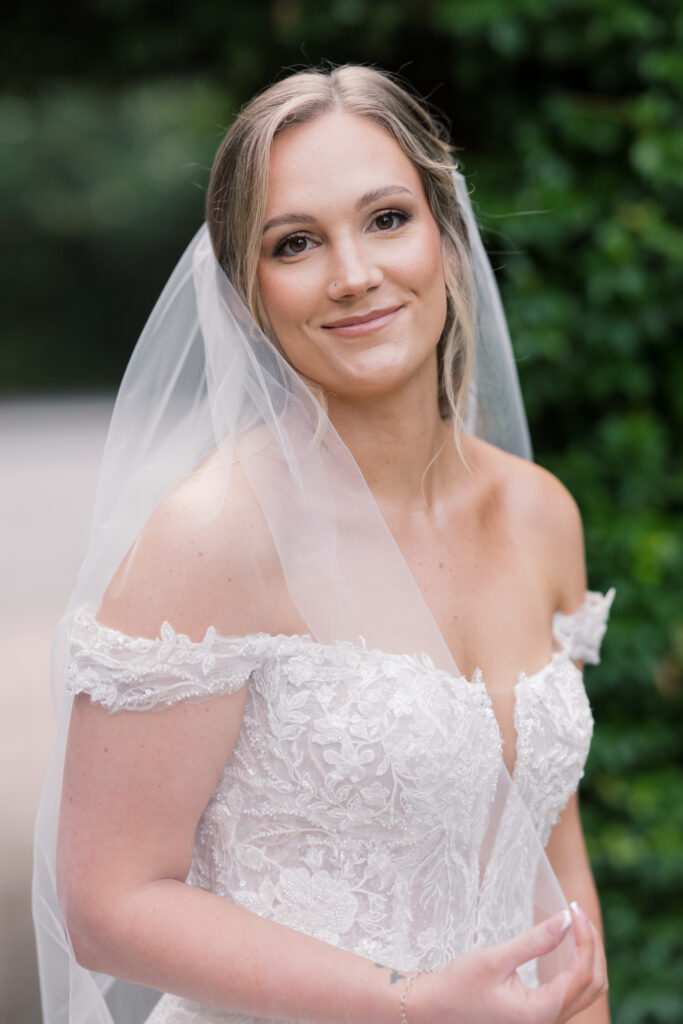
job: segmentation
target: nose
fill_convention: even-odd
[[[383,274],[369,246],[364,246],[362,240],[345,239],[336,246],[330,268],[330,279],[328,289],[328,296],[335,301],[361,296],[369,290],[378,286],[383,281]]]

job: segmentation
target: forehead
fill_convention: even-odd
[[[398,144],[385,129],[368,119],[340,112],[323,115],[312,122],[286,129],[275,138],[271,150],[269,169],[266,218],[285,212],[293,203],[298,210],[304,204],[318,206],[323,202],[342,206],[369,191],[389,185],[399,185],[410,189],[416,196],[424,194],[419,173]]]

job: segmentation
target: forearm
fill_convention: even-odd
[[[548,856],[567,900],[579,903],[585,910],[601,936],[603,931],[599,900],[591,869],[580,819],[578,793],[574,793],[551,835],[547,848]],[[572,1024],[609,1024],[610,1018],[607,996],[603,995],[587,1009],[572,1018]]]
[[[604,932],[598,895],[591,874],[587,877],[577,878],[571,886],[571,899],[575,899],[587,912],[598,929],[604,940]],[[572,1024],[610,1024],[610,1014],[608,996],[606,992],[592,1005],[572,1018]]]
[[[80,930],[83,937],[76,950],[83,963],[92,969],[227,1010],[269,1018],[325,1024],[398,1024],[400,996],[405,982],[393,977],[390,968],[380,968],[369,960],[263,918],[213,894],[171,879],[146,884],[100,911],[99,918]]]
[[[578,902],[586,911],[604,939],[604,933],[599,899],[591,871],[578,870],[564,875],[560,880],[567,899]],[[610,1024],[609,997],[605,994],[589,1007],[572,1018],[572,1024]]]
[[[571,1018],[571,1024],[610,1024],[610,1014],[607,993],[601,997],[589,1007]]]

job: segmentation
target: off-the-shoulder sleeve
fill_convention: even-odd
[[[582,605],[571,614],[556,612],[553,618],[553,636],[556,642],[562,649],[567,651],[572,660],[595,664],[599,664],[601,643],[605,633],[611,605],[615,595],[615,589],[611,588],[606,594],[595,591],[587,591]]]
[[[132,637],[100,624],[91,613],[78,612],[73,621],[69,658],[66,671],[66,689],[69,694],[87,693],[94,702],[112,711],[152,709],[158,707],[169,707],[183,700],[197,700],[237,692],[248,680],[250,675],[264,658],[269,638],[267,634],[254,634],[246,637],[222,638],[211,626],[201,642],[191,641],[186,635],[178,633],[167,622],[163,624],[158,639]]]

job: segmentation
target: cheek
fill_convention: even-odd
[[[428,223],[422,222],[420,237],[407,238],[400,256],[400,283],[430,305],[435,315],[439,315],[442,303],[441,296],[445,294],[445,281],[444,277],[441,234],[437,225],[430,217]],[[394,270],[399,269],[396,264]]]
[[[315,306],[310,282],[303,281],[301,277],[279,272],[279,269],[258,270],[258,281],[260,304],[264,319],[265,333],[281,354],[297,371],[309,376],[313,373],[308,363],[310,359],[310,352],[305,335],[307,322]]]
[[[423,245],[416,247],[411,264],[410,275],[411,287],[419,295],[427,320],[429,333],[440,338],[447,315],[447,295],[443,259],[443,252],[440,233],[437,227],[436,231],[430,231]]]
[[[423,285],[437,292],[445,287],[445,282],[443,270],[443,253],[440,233],[436,227],[429,231],[423,245],[417,249],[413,266],[413,271],[416,281],[420,281]]]
[[[309,281],[300,274],[296,276],[274,270],[265,269],[258,272],[258,281],[261,304],[267,318],[277,335],[285,329],[295,328],[297,324],[304,324],[308,318],[313,307],[314,297],[314,289]]]
[[[268,322],[274,327],[282,318],[287,307],[287,291],[283,286],[277,275],[266,271],[258,270],[258,283],[260,303]]]

